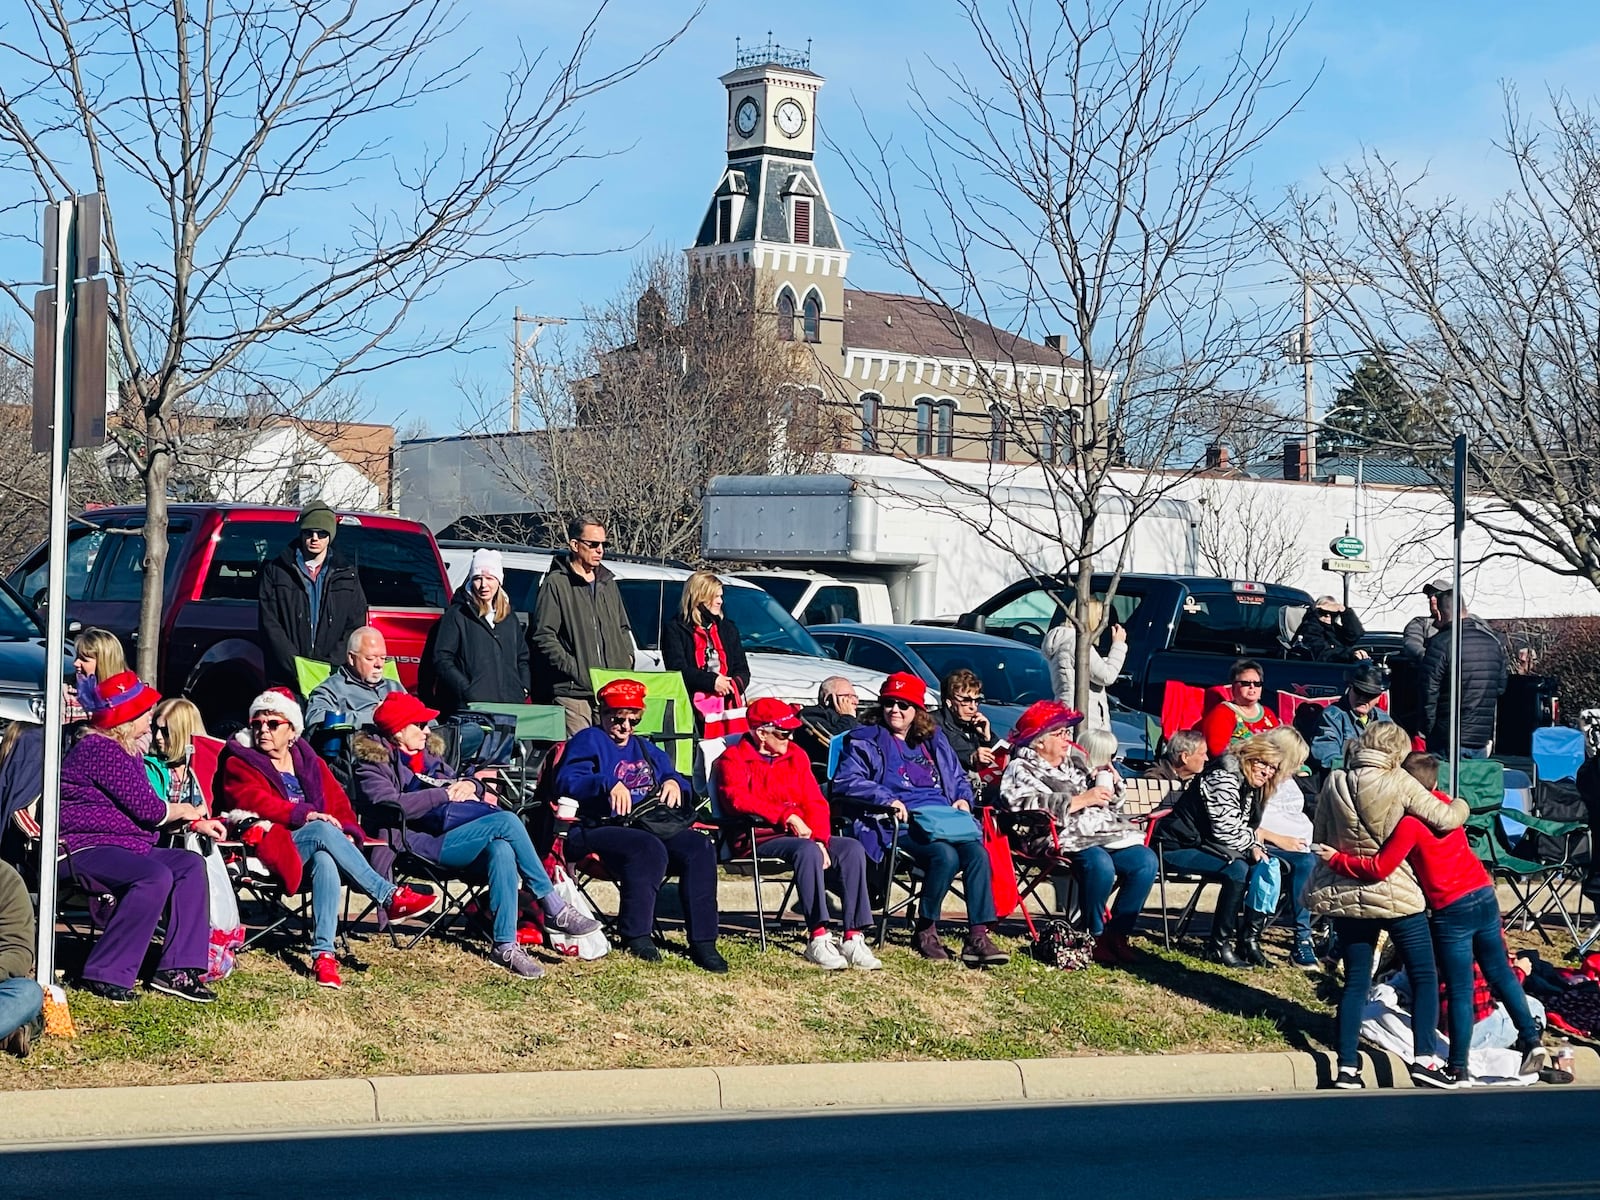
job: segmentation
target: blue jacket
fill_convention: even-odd
[[[1317,767],[1324,769],[1332,767],[1335,761],[1345,759],[1345,745],[1360,735],[1364,727],[1357,720],[1350,708],[1348,693],[1336,701],[1322,707],[1322,713],[1310,745],[1310,758]],[[1368,721],[1382,723],[1391,721],[1390,713],[1375,706],[1370,712]]]
[[[618,781],[626,783],[635,803],[660,783],[670,778],[678,783],[685,802],[690,802],[691,786],[689,781],[677,772],[664,752],[644,738],[631,735],[626,746],[619,746],[600,728],[590,727],[576,733],[568,742],[558,769],[556,781],[557,794],[577,800],[580,818],[588,824],[612,819],[610,790]]]
[[[890,767],[899,761],[900,753],[893,734],[881,725],[861,725],[847,733],[831,789],[835,797],[886,806],[898,799],[908,810],[939,805],[951,805],[959,799],[974,804],[972,787],[956,753],[941,729],[925,745],[938,777],[939,789],[910,786]],[[854,832],[874,861],[881,859],[889,843],[889,831],[882,821],[874,818],[855,822]]]

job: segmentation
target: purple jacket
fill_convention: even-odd
[[[156,842],[158,828],[166,821],[167,805],[155,793],[147,776],[142,758],[129,753],[113,738],[90,733],[82,737],[64,757],[61,772],[60,834],[63,845],[71,852],[97,846],[114,846],[147,855]]]
[[[924,746],[938,776],[939,790],[910,785],[900,776],[901,744],[886,727],[864,724],[848,732],[831,786],[832,797],[886,806],[898,799],[909,810],[963,801],[973,806],[974,796],[968,777],[944,732],[938,729]],[[881,860],[890,843],[890,830],[882,820],[875,817],[856,820],[852,831],[874,861]]]
[[[359,817],[373,836],[383,838],[395,851],[405,851],[432,862],[438,862],[443,834],[423,831],[413,823],[424,821],[432,811],[450,802],[444,791],[444,783],[457,778],[453,768],[435,753],[424,751],[422,775],[413,771],[402,752],[381,738],[359,734],[353,745],[357,762],[353,791]],[[377,806],[396,805],[404,812],[407,824],[404,836],[392,810]],[[481,799],[484,789],[482,782],[472,781]],[[484,805],[485,814],[497,811],[496,806]]]

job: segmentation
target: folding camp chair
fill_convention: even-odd
[[[643,685],[646,691],[645,707],[636,734],[647,737],[665,750],[679,772],[686,777],[692,776],[694,743],[698,740],[695,730],[693,711],[681,673],[673,671],[623,671],[592,669],[589,676],[596,693],[606,684],[618,679],[630,679]]]
[[[1576,944],[1581,939],[1564,900],[1563,886],[1575,878],[1576,865],[1569,861],[1537,862],[1519,856],[1502,820],[1509,814],[1517,823],[1566,843],[1566,835],[1583,829],[1582,823],[1549,821],[1505,806],[1505,769],[1502,763],[1493,759],[1461,760],[1459,786],[1450,790],[1469,804],[1469,814],[1465,828],[1470,845],[1496,882],[1505,882],[1517,901],[1504,919],[1509,923],[1521,921],[1524,929],[1536,929],[1547,944],[1553,942],[1541,923],[1553,911],[1558,915]],[[1448,764],[1441,764],[1441,786],[1450,787]]]
[[[759,853],[756,831],[764,826],[760,819],[736,812],[723,806],[714,767],[722,753],[746,735],[737,734],[726,738],[703,739],[699,744],[696,788],[702,787],[710,803],[711,822],[716,829],[719,859],[728,874],[747,875],[752,878],[760,946],[763,953],[768,949],[767,921],[762,883],[787,874],[787,885],[774,915],[779,925],[796,889],[796,881],[791,864],[787,860]]]
[[[1146,845],[1156,851],[1158,862],[1157,879],[1161,913],[1164,948],[1170,950],[1174,940],[1183,938],[1196,912],[1205,887],[1218,882],[1219,877],[1213,873],[1169,871],[1165,861],[1164,845],[1156,835],[1160,823],[1172,811],[1171,807],[1157,808],[1150,813],[1146,831]],[[1189,899],[1179,914],[1175,926],[1171,920],[1166,888],[1169,879],[1178,882],[1192,882],[1194,887]]]

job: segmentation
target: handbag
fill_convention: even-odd
[[[692,703],[699,717],[704,737],[708,739],[721,738],[747,733],[749,729],[746,707],[736,688],[731,698],[708,693],[694,693]]]
[[[566,956],[591,961],[604,957],[609,951],[610,945],[604,932],[599,929],[587,934],[574,935],[563,932],[551,925],[546,928],[551,948]],[[595,915],[593,908],[561,864],[556,862],[550,872],[555,892],[564,902],[592,919]]]
[[[184,834],[184,848],[200,855],[205,865],[208,891],[208,921],[210,928],[208,943],[208,962],[203,981],[212,982],[224,978],[234,970],[237,954],[245,939],[235,892],[224,861],[216,843],[193,832]]]
[[[983,832],[976,819],[969,813],[946,804],[916,808],[909,811],[909,819],[912,835],[924,842],[940,841],[956,844],[982,841]]]
[[[699,806],[691,802],[692,797],[682,795],[678,806],[669,806],[661,799],[662,785],[658,783],[645,797],[635,804],[621,823],[630,827],[642,829],[665,841],[669,840],[693,826],[699,818]]]
[[[999,829],[992,809],[985,808],[982,813],[982,833],[985,850],[990,862],[992,895],[997,920],[1005,919],[1016,909],[1020,899],[1010,841]]]

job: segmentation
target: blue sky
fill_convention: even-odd
[[[724,93],[716,77],[732,68],[735,36],[761,43],[769,31],[785,46],[813,41],[812,68],[826,78],[817,116],[824,135],[847,149],[864,143],[863,119],[878,133],[904,140],[918,136],[905,91],[912,74],[937,90],[942,69],[974,53],[960,15],[946,0],[815,0],[803,6],[746,0],[709,0],[704,15],[655,66],[592,102],[584,116],[587,147],[617,153],[568,177],[571,192],[592,180],[600,186],[581,207],[548,217],[536,237],[552,250],[575,255],[633,245],[637,249],[600,257],[550,258],[533,266],[531,283],[503,299],[503,321],[450,357],[394,368],[361,383],[362,416],[402,424],[421,418],[438,435],[474,419],[462,391],[498,398],[509,392],[511,310],[571,317],[617,292],[637,254],[656,247],[681,248],[691,240],[723,161]],[[1283,71],[1293,85],[1321,76],[1301,108],[1284,123],[1256,159],[1252,175],[1258,195],[1274,195],[1372,147],[1418,173],[1427,169],[1441,191],[1482,200],[1498,189],[1491,145],[1500,125],[1502,81],[1514,83],[1534,108],[1547,87],[1567,88],[1586,100],[1600,71],[1600,30],[1592,0],[1531,0],[1522,4],[1468,0],[1322,0],[1312,5]],[[465,89],[426,128],[427,141],[467,131],[493,113],[472,107],[496,98],[491,72],[513,40],[563,49],[590,9],[582,0],[464,0],[461,45],[480,47],[486,86]],[[615,0],[599,32],[595,61],[615,60],[662,35],[692,7],[674,0]],[[1217,54],[1248,16],[1254,22],[1299,11],[1289,4],[1212,0],[1197,52]],[[442,288],[418,317],[441,325],[469,310],[489,279],[462,273]],[[845,221],[865,216],[865,206],[837,155],[824,150],[818,164],[833,207]],[[856,247],[850,278],[856,286],[897,289],[904,283]],[[420,135],[415,124],[386,130],[401,144]]]

